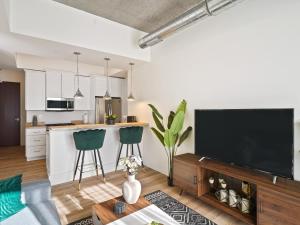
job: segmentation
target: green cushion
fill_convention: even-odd
[[[98,149],[102,148],[106,131],[102,129],[100,130],[90,130],[75,132],[73,134],[74,139],[77,151],[78,150],[91,150]]]
[[[0,180],[0,222],[6,219],[15,214],[24,208],[25,208],[25,206],[21,201],[21,189],[22,175],[17,175],[17,176],[9,178],[2,180]]]
[[[119,132],[120,134],[120,142],[123,144],[137,144],[141,142],[143,131],[143,127],[139,127],[135,126],[136,127],[132,127],[120,128]]]

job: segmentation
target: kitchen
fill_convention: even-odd
[[[79,73],[77,68],[77,73],[61,70],[48,69],[46,70],[25,70],[25,105],[27,122],[25,135],[26,145],[26,157],[28,161],[33,160],[46,158],[47,170],[50,181],[52,185],[72,181],[77,153],[73,138],[73,132],[90,129],[106,129],[104,145],[100,151],[103,163],[105,173],[111,172],[115,170],[117,155],[120,147],[119,138],[119,128],[129,126],[145,126],[148,124],[140,122],[136,124],[134,120],[130,123],[126,123],[127,115],[127,79],[123,77],[115,77],[109,76],[108,62],[104,70],[105,75],[91,74],[93,75]],[[105,116],[109,114],[117,114],[116,125],[105,125]],[[87,154],[85,164],[93,163],[93,159],[92,155]],[[83,174],[84,177],[96,175],[95,170]],[[104,100],[105,94],[107,90],[112,100]],[[79,98],[73,95],[79,91],[84,95]],[[143,149],[141,142],[141,150]]]

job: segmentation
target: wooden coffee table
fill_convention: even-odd
[[[113,211],[113,207],[117,201],[124,201],[122,197],[117,198],[113,199],[107,201],[93,206],[93,221],[94,225],[118,225],[122,224],[122,225],[126,224],[131,225],[145,225],[153,221],[159,222],[165,225],[181,225],[167,214],[156,206],[152,204],[142,197],[140,197],[137,203],[132,205],[126,204],[126,208],[124,213],[120,215],[116,215]]]
[[[130,205],[131,204],[126,204],[126,209],[124,213],[120,215],[116,215],[114,212],[114,206],[117,201],[120,201],[125,202],[125,201],[122,197],[118,197],[95,205],[92,207],[94,224],[106,225],[123,217],[131,214],[150,205],[151,203],[143,197],[140,197],[137,203]],[[97,220],[99,221],[97,224]]]

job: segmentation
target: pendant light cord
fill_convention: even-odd
[[[76,76],[77,78],[77,91],[75,93],[74,98],[82,98],[84,97],[81,91],[80,90],[80,82],[79,78],[80,80],[79,69],[79,55],[82,53],[78,52],[74,52],[73,54],[77,55],[76,56],[76,73],[74,77],[74,87],[76,90]]]
[[[130,89],[130,93],[132,93],[132,89],[133,75],[132,77],[133,71],[133,63],[130,63],[131,69],[131,82]]]
[[[78,70],[79,72],[78,67],[78,53],[77,56],[77,78],[78,90],[79,88],[79,77]]]
[[[132,95],[132,90],[133,76],[133,67],[134,63],[131,62],[129,63],[130,67],[130,71],[131,69],[130,74],[130,92]]]
[[[107,91],[108,89],[109,84],[108,73],[108,59],[106,59],[106,76],[107,80],[106,78],[107,83],[106,81],[107,85]]]

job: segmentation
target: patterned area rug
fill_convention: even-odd
[[[158,207],[163,211],[172,217],[179,223],[183,225],[218,225],[213,222],[178,201],[165,193],[161,191],[155,191],[155,192],[145,195],[145,198]]]
[[[213,222],[178,201],[165,193],[161,191],[156,191],[149,194],[145,195],[145,198],[158,207],[166,213],[172,217],[179,223],[182,225],[218,225]],[[93,225],[92,218],[88,217],[69,224],[70,225]]]
[[[69,224],[67,225],[93,225],[92,217],[89,217],[82,219]]]

